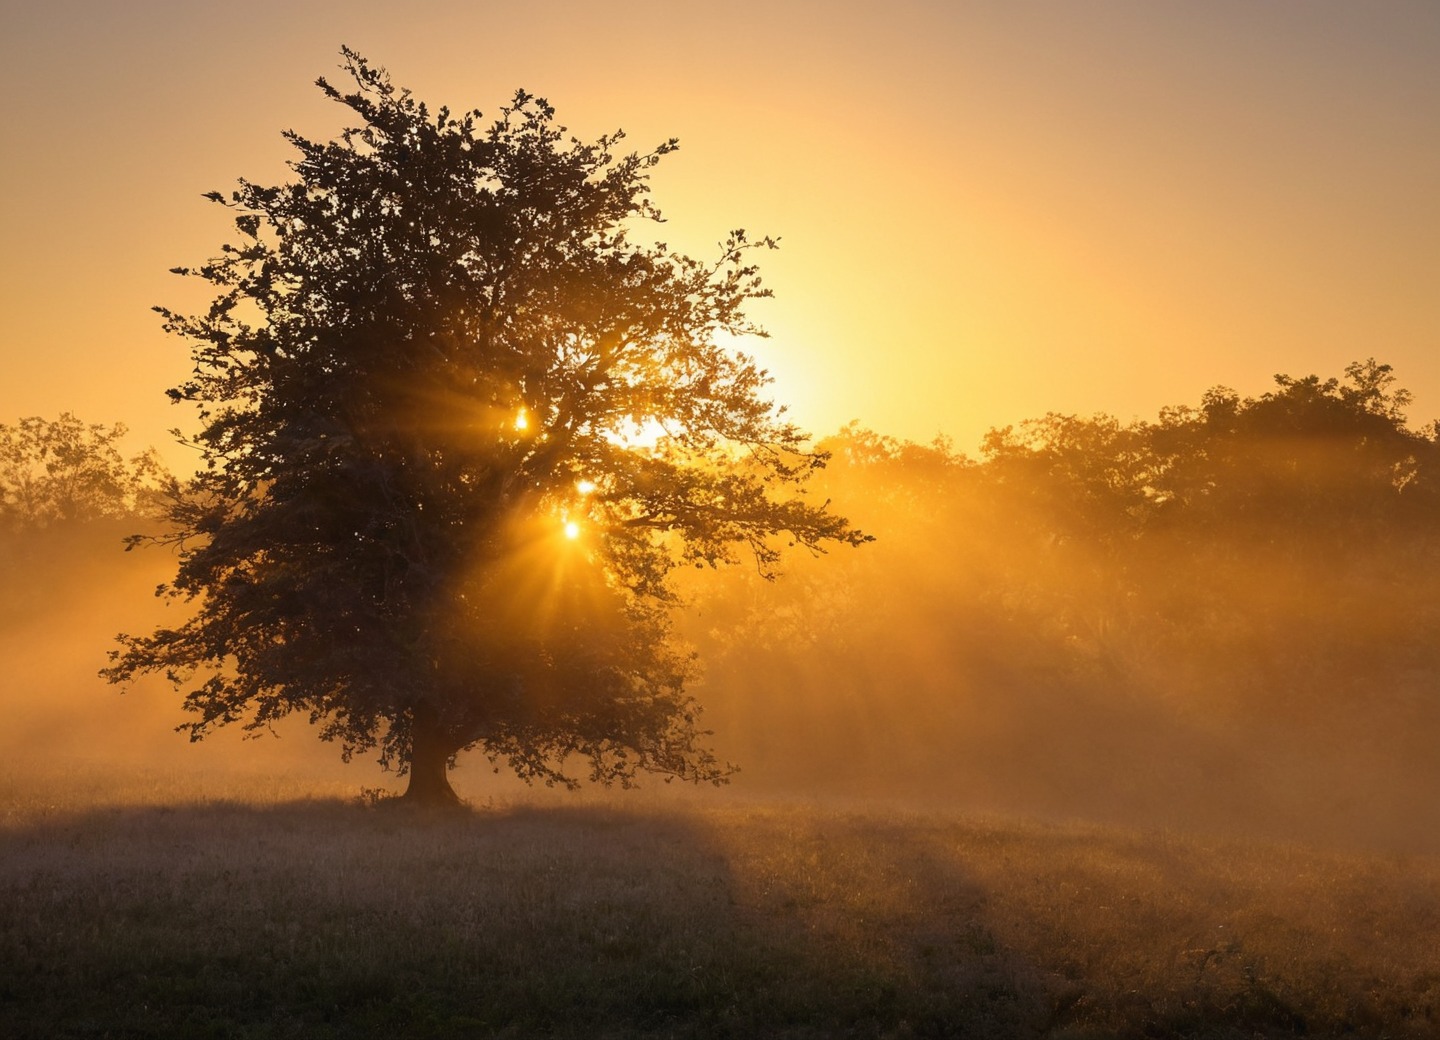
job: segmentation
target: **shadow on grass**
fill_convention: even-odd
[[[1012,898],[1006,872],[1034,870],[1037,846],[1064,859],[1067,843],[1092,841],[1058,833],[1022,836],[960,823],[795,809],[683,809],[585,804],[567,808],[515,807],[433,815],[335,802],[307,802],[261,808],[236,805],[97,810],[33,821],[0,834],[0,1035],[71,1037],[189,1036],[224,1037],[927,1037],[1278,1036],[1304,1032],[1308,1023],[1278,992],[1245,979],[1239,962],[1199,964],[1195,978],[1234,968],[1234,980],[1175,994],[1136,991],[1101,951],[1089,959],[1064,925],[1065,902],[1090,898],[1057,882],[1053,923],[1033,894]],[[1120,873],[1171,868],[1139,854]],[[1047,933],[1064,949],[1043,949]]]

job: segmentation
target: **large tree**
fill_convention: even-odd
[[[160,670],[184,691],[192,740],[234,721],[254,730],[299,711],[349,754],[378,747],[382,763],[409,772],[408,798],[453,802],[447,765],[472,746],[526,778],[572,784],[577,766],[596,781],[629,783],[641,770],[697,781],[720,780],[728,770],[705,749],[685,684],[691,661],[668,637],[672,568],[752,560],[768,572],[786,544],[816,550],[865,537],[804,495],[805,477],[825,459],[765,396],[767,373],[731,345],[735,336],[759,333],[743,313],[746,302],[765,295],[751,252],[773,244],[732,232],[712,264],[629,238],[637,224],[660,219],[647,197],[649,171],[676,143],[641,154],[618,154],[619,133],[588,144],[566,136],[546,101],[520,91],[497,119],[430,109],[348,48],[342,52],[354,91],[317,84],[359,120],[336,140],[318,144],[291,131],[293,181],[208,196],[232,211],[238,242],[189,274],[214,285],[209,310],[188,316],[160,308],[168,330],[190,343],[194,375],[169,395],[199,405],[203,470],[170,511],[179,572],[162,594],[193,603],[187,622],[143,636],[124,635],[106,674],[113,682]]]

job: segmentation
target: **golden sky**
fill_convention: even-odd
[[[310,84],[321,73],[337,79],[340,44],[353,46],[431,104],[494,111],[520,86],[548,98],[579,137],[624,128],[637,149],[677,136],[683,147],[656,171],[654,197],[671,220],[659,237],[702,257],[734,226],[783,239],[764,267],[778,296],[755,310],[774,338],[756,347],[797,419],[821,435],[854,418],[885,433],[924,440],[944,432],[971,451],[987,428],[1054,411],[1148,417],[1219,382],[1259,394],[1275,372],[1337,374],[1346,362],[1372,355],[1392,363],[1416,396],[1412,418],[1440,418],[1440,4],[1432,0],[1009,0],[864,3],[778,0],[487,3],[476,0],[253,0],[242,5],[196,0],[0,0],[1,169],[0,174],[0,422],[70,409],[93,421],[126,421],[140,442],[164,444],[166,428],[192,420],[162,394],[188,371],[186,347],[162,334],[151,304],[196,305],[196,290],[166,270],[210,257],[231,229],[221,211],[199,197],[242,176],[263,182],[284,177],[284,127],[328,140],[344,116]]]

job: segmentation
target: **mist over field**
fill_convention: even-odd
[[[1138,527],[1084,530],[1086,497],[1053,471],[1004,478],[947,450],[881,442],[832,440],[837,455],[816,493],[833,497],[876,542],[862,551],[794,561],[786,578],[771,585],[741,571],[724,576],[685,623],[710,665],[700,693],[721,750],[743,766],[735,785],[817,796],[887,799],[916,806],[986,809],[1162,828],[1435,849],[1440,821],[1440,770],[1431,751],[1440,723],[1434,654],[1433,552],[1354,530],[1317,531],[1283,510],[1248,529],[1195,529],[1151,517]],[[1126,524],[1125,505],[1098,504]]]
[[[175,571],[174,549],[158,544],[123,552],[123,536],[153,526],[129,466],[58,468],[5,500],[0,599],[0,831],[0,1032],[13,1035],[460,1036],[863,1036],[1084,1037],[1431,1036],[1440,1017],[1437,706],[1440,477],[1435,430],[1407,426],[1389,370],[1370,361],[1332,379],[1281,379],[1271,393],[1247,400],[1221,388],[1148,422],[1052,415],[991,433],[975,456],[848,427],[820,443],[831,456],[807,492],[843,512],[875,541],[818,555],[791,551],[776,582],[748,562],[683,571],[673,634],[701,663],[693,688],[718,755],[741,768],[726,788],[691,788],[642,777],[641,792],[528,788],[472,751],[453,773],[470,813],[399,809],[401,781],[361,753],[349,765],[299,716],[247,740],[237,724],[190,744],[178,693],[158,675],[118,692],[96,676],[116,633],[174,625],[187,608],[152,595]],[[63,503],[42,523],[18,523],[21,502]]]
[[[695,692],[719,755],[741,767],[728,788],[696,796],[876,803],[1428,850],[1440,846],[1440,765],[1431,752],[1440,723],[1435,642],[1435,441],[1402,425],[1383,382],[1368,398],[1344,382],[1295,381],[1256,401],[1220,396],[1146,424],[1055,416],[994,433],[975,459],[944,443],[916,446],[852,427],[822,442],[833,457],[809,493],[831,502],[876,541],[816,557],[792,552],[775,583],[745,565],[686,573],[675,631],[702,664]],[[127,769],[173,774],[177,796],[249,777],[293,778],[296,795],[399,786],[362,754],[348,766],[297,717],[250,741],[234,727],[195,745],[172,729],[186,719],[169,685],[152,676],[122,695],[96,678],[115,633],[163,625],[181,610],[150,595],[174,570],[173,552],[161,546],[122,552],[123,519],[12,534],[4,543],[7,582],[0,596],[0,681],[7,719],[0,744],[12,786],[74,771],[122,780]],[[470,799],[512,795],[524,788],[474,753],[461,756],[456,785]]]

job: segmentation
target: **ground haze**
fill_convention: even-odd
[[[358,798],[279,799],[275,780],[232,781],[227,796],[175,788],[175,775],[132,773],[114,787],[79,778],[7,785],[0,877],[0,1032],[17,1036],[859,1036],[1074,1037],[1431,1036],[1440,1023],[1440,859],[1328,852],[1293,844],[1198,840],[1180,835],[971,815],[655,796],[492,799],[469,814],[428,816]]]

